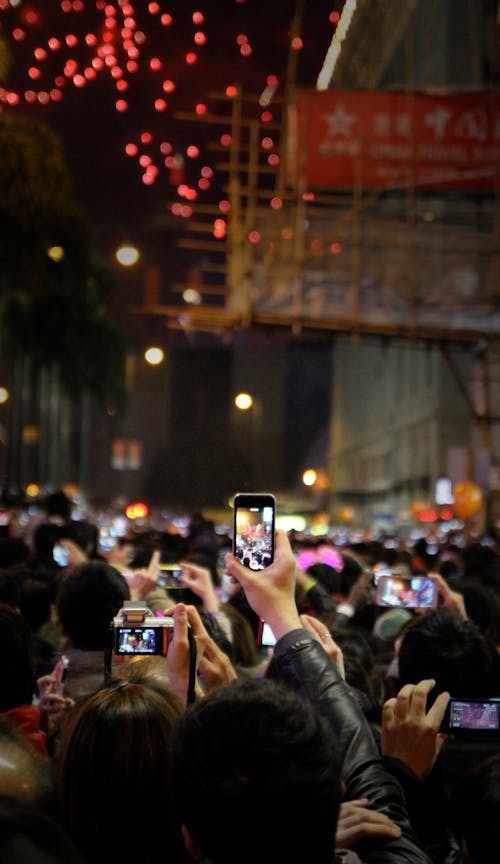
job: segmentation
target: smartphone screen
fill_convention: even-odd
[[[157,580],[157,584],[161,587],[180,589],[178,588],[185,588],[181,580],[182,570],[181,566],[178,564],[159,564],[159,572]]]
[[[270,626],[260,617],[259,622],[257,637],[257,644],[263,647],[274,647],[276,643],[276,639]]]
[[[69,550],[65,547],[59,544],[55,544],[53,548],[53,558],[56,563],[61,567],[65,567],[68,565],[69,557]]]
[[[393,575],[389,576],[385,575],[380,577],[377,588],[377,605],[392,607],[422,609],[435,607],[437,598],[435,581],[431,578],[416,576],[407,578]]]
[[[243,565],[253,570],[261,570],[271,564],[274,558],[275,512],[275,500],[273,495],[266,493],[236,494],[233,503],[234,517],[233,540],[233,553]]]
[[[454,735],[500,734],[500,698],[480,699],[468,699],[451,697],[441,730]]]

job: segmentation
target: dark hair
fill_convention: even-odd
[[[60,622],[74,647],[86,650],[104,650],[109,624],[122,606],[124,601],[130,599],[129,587],[123,575],[115,568],[105,562],[93,561],[78,565],[61,583],[57,600],[57,609]]]
[[[0,794],[0,860],[9,864],[78,864],[82,864],[82,860],[75,849],[71,841],[57,822],[38,810],[32,804]]]
[[[19,607],[19,582],[16,574],[12,570],[4,569],[0,569],[0,602],[15,608]]]
[[[30,556],[30,548],[26,542],[21,538],[11,537],[0,539],[0,567],[12,567],[20,565],[27,561]]]
[[[30,628],[25,618],[17,611],[5,604],[0,604],[0,655],[2,659],[0,665],[0,711],[6,711],[18,706],[32,702],[35,683],[32,656],[32,640]]]
[[[54,574],[49,572],[43,574],[29,571],[22,571],[19,575],[19,607],[29,624],[33,633],[37,632],[43,624],[49,620],[52,606],[56,600],[58,583]]]
[[[472,698],[497,695],[496,668],[494,650],[488,643],[475,623],[469,619],[465,619],[456,611],[443,607],[414,618],[404,631],[398,658],[400,684],[417,683],[423,679],[434,678],[437,683],[430,700],[439,692],[447,691],[452,695]]]
[[[30,802],[45,814],[55,818],[59,817],[58,800],[58,793],[53,762],[37,753],[29,741],[21,734],[7,717],[0,717],[0,751],[3,757],[0,761],[0,785],[1,793]]]
[[[309,859],[312,842],[316,864],[330,864],[334,859],[335,834],[340,802],[340,766],[337,745],[332,728],[313,706],[297,694],[275,681],[242,678],[213,692],[188,708],[179,719],[174,730],[172,763],[175,793],[181,818],[205,856],[215,864],[228,864],[236,859],[242,864],[284,861],[294,864]],[[261,814],[272,814],[273,826]],[[302,830],[291,830],[291,826],[302,826]]]
[[[35,555],[42,558],[51,559],[54,545],[58,541],[60,534],[60,525],[52,522],[43,522],[36,526],[33,535],[33,547]]]
[[[337,594],[341,593],[341,578],[339,572],[329,564],[318,562],[307,567],[307,574],[318,581],[330,594]]]
[[[500,847],[500,754],[496,754],[471,768],[464,774],[453,790],[450,801],[450,808],[452,828],[458,842],[465,840],[471,857],[475,864],[489,864],[498,858]]]
[[[97,526],[93,523],[86,520],[69,520],[60,528],[59,539],[70,539],[82,550],[90,556],[96,556],[99,532]]]
[[[175,695],[149,681],[130,681],[124,678],[112,682],[86,699],[70,717],[65,725],[58,759],[63,823],[79,849],[89,862],[108,862],[115,858],[118,841],[126,845],[126,860],[154,864],[165,858],[174,863],[184,859],[183,845],[171,790],[170,751],[172,729],[183,707]],[[123,812],[129,808],[134,822],[124,838]]]

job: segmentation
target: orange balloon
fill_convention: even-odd
[[[483,498],[482,492],[479,486],[472,482],[463,482],[455,485],[453,489],[454,501],[454,510],[456,515],[462,519],[466,519],[472,516],[478,512],[482,506]]]

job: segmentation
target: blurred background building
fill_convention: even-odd
[[[94,248],[47,264],[29,252],[21,272],[3,245],[1,369],[10,397],[0,408],[0,460],[5,490],[75,484],[95,503],[142,498],[157,506],[221,508],[234,490],[271,489],[284,510],[327,510],[333,521],[390,528],[436,510],[436,481],[477,483],[494,517],[500,480],[499,139],[499,18],[495,0],[357,0],[268,4],[257,0],[233,9],[239,20],[179,7],[180,37],[201,46],[208,35],[205,61],[200,47],[196,85],[187,60],[166,52],[171,23],[137,9],[137,30],[146,34],[148,66],[134,99],[131,79],[128,112],[110,113],[110,89],[127,80],[126,72],[97,89],[76,80],[81,67],[65,69],[76,90],[47,108],[27,99],[21,75],[33,68],[27,39],[16,40],[16,26],[30,33],[29,13],[38,15],[36,38],[88,33],[113,33],[123,4],[82,4],[82,15],[48,13],[40,3],[6,3],[0,6],[1,37],[12,60],[4,65],[0,117],[47,118],[63,140],[77,195],[91,214]],[[50,231],[53,205],[32,219],[47,226],[38,247],[74,246],[78,220],[65,219],[66,237]],[[157,89],[170,102],[145,123],[142,113],[156,66],[167,58]],[[111,255],[118,246],[129,244],[141,252],[137,263],[123,268]],[[24,222],[7,209],[10,249],[23,243]],[[163,351],[159,364],[144,359],[151,346]],[[252,396],[248,408],[236,407],[238,392]],[[93,12],[92,31],[83,29],[83,16]],[[301,481],[307,468],[316,472],[309,487]]]

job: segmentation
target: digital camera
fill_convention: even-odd
[[[113,654],[129,656],[138,655],[166,655],[173,635],[174,618],[170,617],[156,617],[144,602],[130,601],[125,601],[123,607],[113,619]]]

